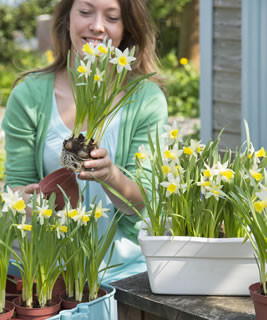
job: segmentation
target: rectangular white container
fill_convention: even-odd
[[[143,223],[138,239],[142,252],[146,259],[149,280],[152,292],[158,294],[197,295],[249,295],[248,286],[253,283],[259,281],[259,274],[252,247],[249,241],[243,242],[244,238],[208,238],[192,237],[150,236],[146,230],[146,225]]]

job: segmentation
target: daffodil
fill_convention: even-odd
[[[188,59],[184,57],[182,57],[179,62],[180,62],[181,65],[185,65],[188,64]]]
[[[210,191],[211,181],[206,178],[205,176],[201,176],[201,178],[200,182],[197,182],[197,185],[201,187],[201,190],[202,194],[206,194],[205,193]]]
[[[95,220],[97,220],[101,217],[103,216],[104,218],[108,218],[108,215],[104,212],[110,211],[109,209],[103,208],[102,207],[102,202],[101,199],[97,205],[92,204],[90,205],[93,210],[95,207],[94,216]],[[91,212],[93,212],[92,210]]]
[[[91,62],[94,63],[96,58],[96,56],[99,50],[98,49],[94,47],[93,43],[89,42],[91,43],[85,43],[87,44],[83,45],[82,51],[84,52],[84,59],[91,63]]]
[[[94,82],[96,82],[99,88],[100,87],[101,83],[103,80],[103,76],[105,72],[106,71],[102,71],[102,72],[98,69],[100,68],[96,68],[96,73],[94,75]]]
[[[140,147],[139,145],[138,151],[139,152],[135,153],[135,158],[137,158],[142,162],[146,160],[147,158],[147,152],[143,144]]]
[[[32,229],[32,225],[26,224],[25,225],[26,219],[26,215],[22,217],[22,219],[21,224],[18,224],[16,225],[17,229],[21,230],[22,236],[24,238],[26,234],[26,231],[30,232]]]
[[[86,212],[86,207],[81,205],[76,209],[75,214],[71,215],[71,219],[81,225],[87,225],[87,224],[90,220],[90,213],[88,212]]]
[[[263,147],[261,149],[255,152],[255,156],[256,158],[265,157],[266,152],[265,151]]]
[[[257,170],[250,169],[250,171],[249,171],[251,175],[256,181],[260,181],[262,178],[263,177],[261,173]]]
[[[58,239],[65,238],[65,236],[68,230],[68,227],[60,224],[61,223],[56,223],[58,224],[52,225],[50,227],[51,231],[56,231],[57,235],[57,237]]]
[[[181,135],[180,131],[178,127],[177,121],[173,121],[172,125],[164,125],[164,128],[166,132],[162,135],[163,139],[164,137],[167,145],[171,145],[175,143],[175,142],[179,142],[182,141]]]
[[[168,181],[165,181],[160,183],[163,187],[167,188],[167,192],[166,195],[167,197],[173,194],[177,194],[184,193],[186,189],[186,184],[182,184],[181,181],[180,176],[176,177],[172,174],[169,174],[168,177]]]
[[[129,49],[127,48],[122,52],[120,49],[116,48],[115,47],[115,51],[116,57],[110,60],[110,63],[115,64],[117,64],[117,72],[120,73],[124,68],[127,70],[132,70],[130,65],[134,60],[135,62],[136,58],[132,56],[129,56]]]
[[[217,170],[218,178],[218,182],[219,184],[221,179],[222,180],[228,182],[232,179],[233,179],[234,175],[234,174],[233,170],[229,169],[228,166],[228,161],[227,161],[223,164],[222,165],[219,161],[216,165],[215,168],[215,170]]]
[[[52,215],[52,209],[48,207],[50,206],[48,205],[46,205],[41,207],[37,206],[38,220],[39,218],[40,225],[43,225],[44,223],[44,219],[49,219]]]
[[[197,154],[201,154],[203,150],[205,147],[205,145],[200,143],[202,142],[197,140],[191,139],[190,142],[190,147],[195,153],[195,154],[199,153]]]
[[[7,191],[6,193],[2,193],[2,198],[4,202],[3,211],[3,212],[7,212],[10,209],[15,216],[16,212],[21,213],[26,213],[25,208],[26,210],[26,205],[23,199],[22,200],[21,192],[17,191],[12,191],[8,185],[7,187]]]
[[[85,76],[86,80],[90,75],[91,71],[91,62],[90,60],[85,64],[81,59],[80,64],[80,65],[77,69],[77,71],[80,73],[79,77],[84,76]]]

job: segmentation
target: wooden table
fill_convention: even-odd
[[[209,296],[187,296],[163,295],[153,294],[150,289],[147,273],[146,272],[112,283],[116,290],[115,297],[118,303],[118,320],[206,320],[255,320],[255,315],[253,303],[250,297]]]

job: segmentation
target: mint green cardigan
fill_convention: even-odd
[[[8,101],[2,125],[5,135],[6,162],[5,165],[5,183],[11,187],[21,186],[33,183],[37,183],[44,177],[43,162],[43,151],[52,109],[52,96],[54,85],[54,73],[47,74],[36,74],[28,76],[19,84],[13,90]],[[116,153],[115,163],[127,169],[131,174],[135,175],[135,167],[134,154],[143,143],[149,151],[147,137],[147,130],[149,125],[153,136],[158,124],[161,134],[163,125],[167,122],[167,103],[164,95],[157,85],[153,82],[149,81],[144,81],[143,86],[129,99],[133,102],[123,108]],[[136,215],[134,216],[124,216],[120,221],[121,226],[128,237],[135,241],[137,236],[140,224],[140,218]],[[148,175],[152,174],[148,166],[145,168]],[[144,184],[147,188],[149,193],[150,188],[144,179]]]

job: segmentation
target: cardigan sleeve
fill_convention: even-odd
[[[128,105],[123,120],[124,123],[122,132],[119,132],[121,136],[119,150],[118,152],[122,159],[122,166],[134,176],[136,176],[134,155],[138,150],[139,146],[143,144],[148,152],[149,151],[148,134],[148,128],[155,144],[156,129],[158,126],[159,136],[160,138],[164,130],[163,125],[167,123],[168,119],[167,102],[164,94],[156,84],[148,80],[139,91],[130,99],[135,101]],[[124,215],[119,222],[120,226],[132,241],[137,242],[137,237],[140,227],[141,221],[139,215],[129,216]],[[148,177],[151,177],[151,169],[149,161],[145,161],[142,165]],[[142,178],[142,182],[148,193],[149,197],[151,196],[151,186],[144,176]],[[146,211],[144,208],[141,214],[145,217],[146,215]],[[120,147],[124,144],[123,149]]]
[[[27,81],[27,77],[23,82],[17,85],[13,90],[8,100],[7,106],[2,124],[2,127],[5,132],[5,148],[6,152],[5,173],[5,183],[11,187],[30,184],[31,183],[39,182],[38,172],[35,159],[37,128],[37,123],[36,104],[38,104],[38,94],[31,86],[32,81]]]

